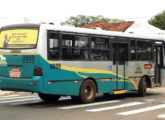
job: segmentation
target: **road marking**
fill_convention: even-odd
[[[61,96],[59,100],[68,100],[72,98],[70,96],[64,97],[62,95],[62,98]]]
[[[160,104],[162,105],[151,106],[153,107],[148,107],[140,109],[129,111],[118,113],[116,114],[123,115],[130,115],[139,113],[144,112],[155,110],[163,108],[165,108],[165,104]]]
[[[23,101],[36,100],[40,100],[40,98],[32,98],[28,99],[22,99],[18,100],[6,101],[1,101],[0,103],[6,103],[19,102]]]
[[[121,108],[132,106],[144,104],[144,102],[134,102],[130,103],[127,103],[119,105],[108,107],[99,108],[95,109],[86,110],[84,111],[93,112],[97,112],[101,111],[110,110]]]
[[[0,101],[5,100],[10,100],[15,99],[26,98],[37,97],[35,96],[21,96],[19,97],[20,96],[16,97],[4,98],[0,99]]]
[[[60,109],[69,109],[80,108],[92,106],[99,105],[108,104],[109,103],[113,103],[120,102],[120,100],[114,100],[112,101],[102,102],[96,103],[84,104],[71,106],[63,107],[57,108]]]
[[[165,118],[165,114],[160,114],[162,115],[158,115],[158,118]]]

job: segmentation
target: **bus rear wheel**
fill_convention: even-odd
[[[50,103],[57,102],[60,97],[59,95],[54,95],[46,94],[38,93],[39,96],[43,101],[48,102],[52,102]]]
[[[87,80],[85,80],[82,85],[80,90],[80,94],[79,99],[80,97],[80,102],[85,103],[89,103],[94,101],[95,100],[96,92],[96,85],[94,81],[89,79]]]
[[[138,89],[138,92],[139,96],[143,97],[147,95],[146,94],[147,88],[146,77],[143,77],[140,81]]]

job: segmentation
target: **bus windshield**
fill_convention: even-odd
[[[23,48],[21,49],[26,48],[36,48],[38,35],[38,29],[24,29],[18,28],[16,29],[2,30],[0,34],[0,49],[9,49],[18,48],[20,49]]]

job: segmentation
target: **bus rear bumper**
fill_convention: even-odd
[[[43,78],[40,76],[35,76],[30,79],[13,78],[0,77],[0,89],[4,90],[13,91],[20,91],[35,92],[39,92],[43,90]]]

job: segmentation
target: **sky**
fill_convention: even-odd
[[[94,16],[98,15],[102,15],[109,18],[114,18],[121,19],[129,21],[146,21],[158,13],[162,12],[165,8],[165,0],[3,0],[2,2],[1,0],[0,15],[0,25],[10,24],[15,23],[20,23],[24,22],[24,18],[28,18],[30,22],[55,22],[53,23],[58,24],[63,21],[64,21],[71,16],[84,15],[90,15]]]

